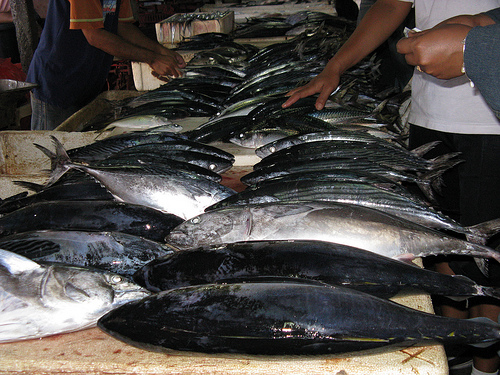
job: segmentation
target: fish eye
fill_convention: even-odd
[[[199,217],[195,217],[191,219],[191,223],[194,224],[198,224],[202,221],[201,220]]]
[[[214,164],[210,164],[209,167],[209,169],[213,171],[214,170],[215,170],[217,166]]]
[[[113,275],[111,279],[111,282],[117,284],[122,282],[123,280],[123,278],[121,276],[117,275]]]
[[[271,153],[273,153],[277,150],[276,149],[273,145],[272,147],[269,148],[271,149],[269,149]]]

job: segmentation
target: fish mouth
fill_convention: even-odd
[[[120,291],[116,291],[114,301],[115,299],[115,303],[124,303],[132,301],[137,300],[150,296],[152,293],[148,290],[139,286],[135,287],[137,288]]]

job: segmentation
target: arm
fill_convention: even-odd
[[[402,2],[398,0],[378,0],[369,10],[349,39],[330,60],[323,71],[306,85],[290,91],[288,94],[290,97],[283,105],[284,108],[291,105],[301,98],[320,93],[316,102],[316,107],[318,110],[323,108],[330,94],[335,90],[339,83],[341,74],[364,58],[386,40],[403,21],[410,11],[412,4],[407,2]]]
[[[500,64],[498,63],[500,60],[500,23],[483,27],[476,27],[471,30],[467,36],[464,58],[465,64],[465,70],[469,79],[473,82],[494,112],[500,119]]]
[[[144,62],[151,66],[154,71],[160,75],[170,75],[176,77],[180,76],[182,73],[180,69],[184,67],[185,63],[181,56],[175,52],[167,49],[146,37],[133,24],[120,23],[118,30],[118,36],[103,29],[81,29],[89,44],[106,52],[120,59],[125,59],[135,61]]]
[[[397,45],[398,52],[405,54],[405,59],[409,64],[419,66],[422,71],[441,79],[449,79],[463,75],[462,66],[464,66],[468,76],[480,91],[488,103],[497,114],[500,110],[500,67],[498,63],[500,57],[500,7],[491,11],[477,15],[466,15],[454,17],[439,24],[432,29],[412,34],[407,38],[400,40]],[[465,55],[462,41],[466,39]]]

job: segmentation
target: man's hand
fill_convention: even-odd
[[[440,79],[448,79],[457,77],[463,75],[462,71],[463,61],[463,41],[472,27],[468,25],[448,23],[442,23],[434,28],[420,32],[414,33],[410,33],[408,38],[401,39],[397,44],[397,51],[405,55],[406,61],[411,65],[418,66],[421,71],[434,76]]]
[[[300,99],[314,94],[319,93],[318,99],[316,101],[315,106],[317,110],[323,109],[328,98],[333,91],[337,88],[340,81],[340,74],[337,69],[333,67],[333,63],[329,62],[323,71],[310,81],[310,82],[303,86],[290,91],[285,95],[290,96],[286,102],[282,106],[283,108],[287,108]]]
[[[181,69],[185,67],[186,63],[180,54],[174,51],[170,50],[166,48],[162,48],[159,55],[158,53],[152,63],[149,64],[152,69],[156,73],[161,76],[169,76],[178,77],[182,76],[182,71]]]

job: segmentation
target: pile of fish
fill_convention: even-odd
[[[95,326],[101,316],[121,304],[147,296],[151,293],[130,280],[135,271],[148,262],[172,252],[172,248],[163,242],[171,230],[188,218],[203,212],[204,208],[235,192],[220,184],[222,172],[232,167],[234,156],[214,147],[190,141],[180,134],[156,130],[127,133],[109,137],[82,147],[66,151],[58,139],[52,136],[56,153],[36,144],[52,160],[52,175],[44,186],[23,182],[18,184],[37,192],[32,194],[22,193],[3,200],[0,207],[0,342],[36,338]]]
[[[168,81],[160,88],[114,104],[114,108],[87,125],[87,130],[128,126],[128,132],[110,136],[84,147],[68,150],[54,137],[54,150],[36,145],[51,161],[51,174],[45,186],[19,182],[35,194],[19,194],[0,203],[0,342],[50,335],[96,325],[114,337],[147,350],[180,350],[261,354],[309,354],[342,353],[375,348],[440,343],[447,345],[492,345],[500,340],[500,325],[492,321],[448,319],[401,306],[388,298],[422,292],[461,299],[477,296],[500,297],[498,290],[477,284],[466,277],[444,275],[412,265],[413,258],[448,254],[500,261],[500,253],[486,245],[489,238],[500,231],[500,219],[468,227],[462,226],[435,207],[435,196],[440,193],[440,175],[461,162],[459,154],[450,154],[427,160],[425,156],[435,143],[407,150],[398,111],[407,94],[378,85],[378,66],[375,54],[344,74],[339,88],[320,112],[314,108],[315,97],[302,99],[289,108],[281,108],[286,92],[315,77],[352,32],[352,25],[343,20],[306,12],[285,20],[288,25],[302,25],[306,29],[291,39],[258,50],[215,32],[186,40],[187,49],[200,44],[212,47],[195,55],[186,68],[184,77]],[[239,193],[221,184],[222,174],[233,167],[234,156],[214,146],[212,142],[228,142],[254,150],[261,159],[241,180],[247,188]],[[209,118],[194,130],[184,131],[172,121],[189,116]],[[49,316],[65,317],[71,309],[81,312],[63,326]],[[252,35],[250,26],[237,29],[237,36]],[[248,22],[261,28],[266,20]]]

